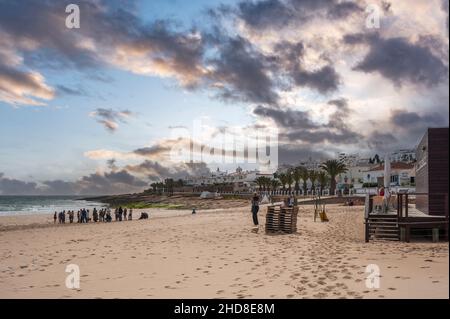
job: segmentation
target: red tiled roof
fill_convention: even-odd
[[[410,169],[414,168],[414,164],[412,163],[396,162],[392,162],[391,165],[391,170],[400,169]],[[368,170],[369,171],[377,171],[384,170],[384,164],[380,164]]]

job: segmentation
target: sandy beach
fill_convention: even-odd
[[[259,233],[252,233],[250,207],[201,210],[194,216],[189,210],[176,210],[146,209],[150,214],[150,219],[96,224],[53,225],[52,215],[9,216],[0,218],[0,298],[449,298],[448,243],[414,242],[364,242],[363,206],[345,207],[338,205],[328,205],[329,223],[313,222],[313,206],[303,205],[299,207],[298,233],[287,235],[265,235],[263,227],[266,208],[262,206],[260,215],[261,227]],[[66,276],[65,267],[70,264],[80,265],[81,289],[68,289],[65,285]],[[377,264],[380,269],[380,289],[366,288],[366,266],[370,264]],[[134,211],[135,219],[139,214],[139,210]]]

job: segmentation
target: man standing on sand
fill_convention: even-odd
[[[253,222],[255,226],[256,230],[259,226],[258,218],[257,214],[259,210],[259,204],[260,200],[259,195],[255,192],[252,198],[251,207]]]
[[[122,221],[123,210],[121,206],[120,206],[118,210],[118,220],[121,221]]]

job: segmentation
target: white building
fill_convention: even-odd
[[[391,162],[391,176],[390,178],[391,182],[391,186],[415,186],[415,168],[414,164],[410,163],[398,162]],[[366,171],[364,181],[366,183],[376,183],[383,184],[384,176],[384,164],[379,164]]]

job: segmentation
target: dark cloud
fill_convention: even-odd
[[[327,12],[327,16],[332,19],[342,19],[346,18],[351,14],[364,12],[364,9],[357,4],[357,3],[350,1],[343,1],[345,2],[341,2],[333,4]]]
[[[278,0],[263,0],[261,1],[243,1],[239,3],[235,14],[248,26],[254,30],[261,32],[267,29],[279,29],[289,25],[300,25],[308,22],[316,18],[326,18],[334,20],[345,18],[352,14],[363,11],[363,10],[357,3],[350,1],[326,0],[288,0],[284,1]]]
[[[8,35],[3,39],[19,55],[23,57],[24,66],[35,68],[51,68],[57,70],[72,68],[90,74],[95,70],[110,65],[141,74],[155,74],[176,77],[183,86],[193,88],[202,75],[202,60],[204,51],[201,37],[197,36],[195,30],[185,31],[178,31],[167,21],[144,22],[137,16],[133,2],[121,2],[121,6],[109,1],[77,1],[82,16],[80,29],[73,30],[65,27],[66,14],[65,9],[66,3],[62,1],[30,0],[25,2],[19,1],[0,1],[0,36]],[[60,86],[61,93],[72,94],[77,92]],[[3,68],[0,72],[0,76],[8,75],[8,70]],[[20,76],[20,71],[14,71]]]
[[[137,192],[141,191],[147,187],[148,183],[132,175],[125,170],[107,172],[103,174],[99,173],[92,174],[85,176],[74,182],[58,180],[44,181],[40,184],[33,182],[27,182],[14,179],[5,178],[0,172],[0,195],[92,195],[115,194]]]
[[[306,86],[315,89],[321,93],[326,93],[331,92],[337,90],[339,85],[340,79],[338,74],[333,67],[329,66],[325,66],[315,71],[298,70],[292,73],[293,78],[296,84],[300,86]]]
[[[154,181],[158,181],[167,178],[179,179],[183,179],[187,177],[198,176],[208,176],[211,172],[205,163],[181,163],[173,165],[169,167],[162,165],[158,162],[149,160],[147,160],[137,165],[130,165],[126,167],[127,170],[136,174],[145,175],[149,180]]]
[[[416,139],[422,136],[428,127],[437,127],[448,126],[448,116],[444,117],[442,113],[434,112],[426,112],[421,114],[416,112],[404,110],[393,110],[390,117],[390,122],[398,129],[404,131],[408,135],[413,137]]]
[[[445,12],[447,16],[446,20],[447,32],[447,37],[449,33],[449,0],[441,0],[441,9]]]
[[[213,69],[208,76],[213,86],[219,90],[219,96],[226,100],[241,100],[255,103],[276,104],[278,97],[275,91],[275,86],[268,74],[269,68],[266,57],[260,52],[255,49],[249,41],[239,36],[231,37],[221,34],[216,34],[209,39],[213,45],[217,46],[218,52],[218,56],[209,60]]]
[[[70,87],[62,85],[58,85],[56,86],[57,94],[59,95],[63,95],[82,96],[86,96],[88,95],[86,91],[83,89],[79,87]]]
[[[330,64],[314,70],[306,70],[303,61],[305,50],[304,44],[301,42],[293,43],[284,41],[279,43],[275,47],[275,51],[279,54],[275,58],[277,67],[284,69],[287,74],[293,81],[296,86],[304,86],[318,91],[324,94],[337,90],[340,83],[340,77],[333,67]]]
[[[6,178],[1,172],[0,175],[0,195],[16,195],[27,194],[34,195],[36,194],[36,190],[37,184],[33,182],[26,182],[15,179]]]
[[[270,108],[262,106],[257,106],[253,111],[254,114],[260,117],[266,118],[270,118],[276,122],[278,126],[292,128],[300,127],[305,129],[309,129],[316,128],[316,124],[310,119],[310,115],[308,112],[296,110],[288,109],[283,110],[279,109]]]
[[[398,37],[385,39],[373,34],[355,34],[344,36],[344,42],[348,44],[367,44],[369,47],[369,52],[363,59],[354,69],[368,73],[377,72],[393,82],[397,85],[401,85],[405,81],[420,85],[433,86],[442,82],[448,78],[448,69],[438,56],[434,55],[429,47],[420,45],[420,43],[411,43],[407,39]]]
[[[325,159],[330,157],[330,155],[323,151],[314,149],[309,146],[303,146],[295,144],[283,144],[278,146],[278,159],[279,163],[288,164],[294,165],[301,161],[307,160],[311,158],[317,160]]]
[[[112,158],[112,159],[107,160],[107,164],[108,168],[112,170],[116,170],[117,168],[116,163],[116,159]]]
[[[140,148],[133,151],[135,154],[143,156],[157,156],[165,153],[170,152],[171,148],[170,146],[166,146],[159,144],[154,145],[149,147]]]
[[[127,119],[132,115],[132,112],[128,110],[118,111],[111,109],[99,108],[89,114],[90,116],[96,118],[97,122],[101,123],[105,128],[111,132],[114,132],[119,126],[118,122],[125,123]]]
[[[384,132],[374,131],[369,137],[368,135],[367,141],[369,148],[375,151],[392,151],[395,147],[397,142],[397,138],[392,134],[388,132]]]
[[[266,0],[262,1],[244,1],[238,4],[238,16],[249,26],[255,29],[264,29],[271,27],[279,28],[287,25],[295,16],[293,11],[281,1],[277,0]]]
[[[13,68],[5,64],[8,61],[0,53],[0,101],[2,100],[12,104],[40,104],[42,100],[48,100],[54,97],[54,90],[47,85],[41,75],[37,73]]]
[[[351,113],[346,104],[340,106],[330,117],[328,123],[324,124],[316,123],[312,120],[309,113],[304,111],[288,109],[275,109],[259,106],[254,109],[253,113],[260,117],[272,119],[277,125],[281,131],[280,136],[284,140],[290,142],[301,142],[310,144],[327,142],[339,144],[356,144],[362,136],[348,127],[345,121],[346,117]],[[331,104],[342,104],[346,100],[337,100],[329,102]]]
[[[51,195],[71,195],[78,194],[80,191],[80,187],[76,184],[78,183],[64,181],[60,180],[54,180],[50,181],[45,181],[41,184],[44,184],[44,187],[37,190],[38,193],[45,194],[45,193]],[[23,193],[27,194],[26,192]]]

